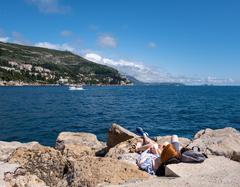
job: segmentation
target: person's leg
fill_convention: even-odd
[[[171,142],[179,142],[178,136],[176,135],[172,135],[171,140]]]
[[[152,144],[157,143],[155,142],[149,138],[146,134],[143,134],[143,143],[146,144]]]
[[[143,136],[144,134],[148,136],[149,136],[147,132],[144,131],[141,127],[137,127],[136,130],[139,135]]]
[[[175,149],[179,152],[181,148],[181,146],[177,135],[172,135],[171,140],[171,144],[174,145]]]

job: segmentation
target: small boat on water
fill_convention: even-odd
[[[78,85],[74,86],[76,85],[71,85],[70,87],[69,85],[69,90],[73,90],[71,91],[76,90],[83,90],[85,89],[81,86],[83,85]]]

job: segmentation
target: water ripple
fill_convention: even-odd
[[[90,87],[83,91],[77,92],[69,92],[67,87],[0,87],[0,140],[12,141],[13,140],[26,142],[35,140],[47,145],[54,145],[57,135],[62,131],[82,131],[94,133],[102,140],[106,141],[108,129],[114,122],[118,123],[129,129],[134,131],[137,126],[141,126],[147,130],[151,136],[162,135],[177,134],[190,138],[199,130],[205,128],[221,128],[229,126],[240,129],[240,87],[194,87],[142,86],[135,86],[131,87]]]

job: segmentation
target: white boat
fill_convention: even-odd
[[[69,90],[84,90],[84,88],[80,85],[76,85],[78,86],[69,86]]]

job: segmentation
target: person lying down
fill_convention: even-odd
[[[179,158],[180,156],[180,151],[182,147],[180,144],[179,140],[177,135],[173,135],[171,138],[171,143],[167,142],[165,142],[162,144],[158,144],[154,141],[149,138],[147,133],[143,131],[143,129],[139,127],[135,130],[143,137],[143,142],[138,142],[136,146],[136,152],[140,153],[140,154],[137,160],[137,164],[141,169],[146,171],[150,174],[154,175],[160,167],[161,165],[165,163],[171,158]]]

